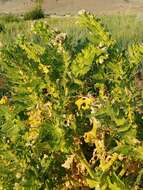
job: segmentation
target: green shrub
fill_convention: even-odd
[[[33,10],[30,11],[25,13],[24,16],[24,20],[35,20],[39,19],[44,18],[44,12],[40,6],[36,6]]]
[[[5,31],[5,28],[4,24],[0,23],[0,33]]]
[[[18,22],[22,19],[20,17],[10,13],[8,14],[4,14],[0,16],[0,20],[4,23],[5,21],[6,23],[13,22]]]
[[[1,65],[9,83],[11,95],[8,97],[4,95],[0,101],[0,180],[1,189],[19,189],[74,190],[84,189],[119,190],[133,190],[142,188],[143,172],[143,133],[142,126],[143,122],[142,115],[143,98],[141,92],[137,90],[134,78],[137,68],[143,58],[143,44],[137,44],[130,46],[124,51],[118,50],[116,43],[104,29],[94,16],[84,12],[79,19],[79,23],[89,31],[89,37],[87,43],[78,51],[74,55],[70,45],[67,44],[68,36],[62,33],[58,34],[52,30],[42,22],[36,22],[33,27],[30,38],[23,37],[17,40],[15,44],[5,48],[1,52]]]

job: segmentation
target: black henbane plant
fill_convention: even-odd
[[[143,58],[143,44],[131,45],[127,50],[120,52],[116,47],[116,43],[104,29],[98,20],[92,14],[84,13],[79,16],[79,25],[89,31],[88,42],[82,50],[78,53],[73,55],[72,49],[68,49],[68,37],[63,33],[58,34],[52,30],[43,22],[35,22],[31,32],[30,38],[22,37],[9,47],[4,47],[1,51],[1,65],[8,81],[9,89],[9,96],[3,96],[0,101],[0,188],[6,190],[23,190],[27,189],[34,190],[71,190],[76,190],[80,189],[85,190],[95,189],[108,190],[133,190],[142,188],[143,174],[143,145],[142,92],[136,88],[135,76],[138,66]]]

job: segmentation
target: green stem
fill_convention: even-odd
[[[81,149],[80,151],[77,155],[81,163],[83,164],[91,178],[95,179],[93,178],[95,178],[95,174],[93,170],[91,168],[84,155]]]
[[[141,169],[138,176],[137,177],[135,184],[135,185],[139,185],[139,184],[141,180],[141,178],[143,174],[143,169]]]

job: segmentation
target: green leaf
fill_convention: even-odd
[[[90,188],[95,188],[99,187],[99,184],[101,184],[97,181],[93,179],[87,178],[86,177],[86,181]]]
[[[109,177],[107,178],[109,189],[112,190],[123,190],[114,182],[112,183]]]
[[[94,62],[95,53],[95,49],[93,45],[88,45],[87,47],[82,50],[82,52],[77,55],[71,66],[72,73],[73,73],[76,78],[79,77],[83,76],[92,68],[93,60]]]

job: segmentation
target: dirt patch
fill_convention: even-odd
[[[21,13],[26,11],[30,9],[31,9],[34,4],[35,3],[31,0],[8,0],[10,1],[0,2],[0,13]]]
[[[44,0],[43,7],[46,13],[63,15],[68,13],[73,14],[77,13],[80,9],[85,9],[91,12],[98,13],[103,13],[107,14],[121,12],[142,12],[143,10],[143,0]],[[26,11],[32,8],[34,4],[34,0],[11,0],[4,2],[4,0],[0,0],[0,13],[4,12],[21,13]]]

